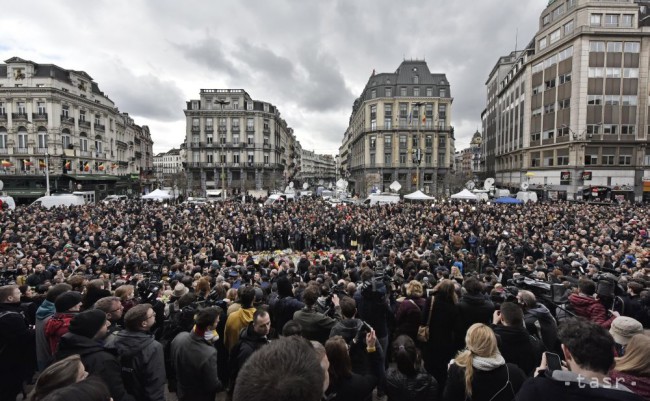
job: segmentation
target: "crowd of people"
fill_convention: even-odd
[[[514,205],[451,203],[403,203],[379,206],[333,205],[314,198],[270,206],[229,201],[202,205],[131,201],[48,209],[25,207],[0,212],[0,399],[13,401],[33,383],[30,400],[165,400],[166,394],[174,392],[179,400],[213,400],[222,391],[232,400],[354,400],[386,397],[390,400],[522,400],[569,396],[578,399],[650,400],[650,318],[649,209],[641,204],[600,205],[560,202]]]

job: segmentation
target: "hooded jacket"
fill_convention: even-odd
[[[550,351],[555,350],[557,343],[557,323],[546,306],[542,304],[538,304],[536,307],[526,310],[524,317],[526,327],[529,333],[538,337],[538,339],[541,332],[541,339],[546,349]],[[539,323],[539,327],[537,326],[537,322]]]
[[[55,304],[47,299],[43,301],[36,313],[35,330],[36,349],[37,361],[37,368],[40,372],[48,365],[51,359],[50,348],[49,344],[45,335],[45,326],[49,318],[56,313]]]
[[[418,370],[415,375],[411,376],[405,375],[395,368],[391,366],[386,373],[386,392],[388,401],[425,401],[436,400],[438,395],[438,384],[435,378],[428,373],[423,369]]]
[[[235,345],[239,339],[239,335],[242,329],[248,326],[249,323],[253,321],[253,316],[257,308],[252,307],[250,308],[242,308],[233,312],[228,315],[224,332],[224,339],[223,339],[226,349],[230,351]]]
[[[68,332],[69,325],[72,319],[75,315],[74,313],[57,313],[49,319],[45,325],[44,332],[49,348],[49,354],[54,355],[60,340],[63,335]]]
[[[166,379],[163,350],[162,346],[159,342],[155,341],[153,335],[144,332],[123,330],[110,337],[107,348],[115,348],[119,356],[133,356],[134,370],[139,373],[139,380],[144,390],[145,396],[144,401],[165,401],[165,397],[164,390]]]
[[[114,401],[133,401],[136,399],[127,393],[122,380],[121,373],[121,368],[115,354],[104,348],[99,342],[74,333],[68,332],[62,336],[59,345],[58,350],[55,355],[55,360],[60,360],[75,354],[79,354],[82,362],[88,373],[100,377],[106,384]]]
[[[606,309],[600,301],[594,298],[580,294],[573,294],[569,296],[569,302],[576,314],[604,327],[604,328],[609,329],[616,316],[613,315],[609,317]]]

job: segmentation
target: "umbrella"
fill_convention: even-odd
[[[515,198],[509,197],[500,197],[496,199],[495,198],[494,203],[509,204],[521,204],[525,203],[521,200]]]

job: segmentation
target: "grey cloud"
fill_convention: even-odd
[[[113,71],[97,80],[103,89],[121,111],[134,115],[162,121],[175,121],[183,118],[184,98],[182,91],[174,82],[162,80],[151,74],[137,76],[129,69],[118,63],[113,65]]]
[[[232,77],[239,77],[239,72],[235,65],[230,60],[223,50],[223,45],[219,40],[206,35],[207,36],[195,43],[191,43],[179,44],[173,43],[173,46],[189,59],[194,62],[213,71],[220,71],[226,73]]]

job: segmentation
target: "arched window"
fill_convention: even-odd
[[[70,133],[69,129],[65,128],[66,129],[63,129],[61,133],[62,135],[61,142],[63,150],[64,149],[71,149],[72,145]]]
[[[38,148],[43,149],[47,148],[48,146],[48,133],[46,128],[42,126],[38,128]]]
[[[27,130],[24,126],[20,126],[22,127],[19,127],[17,132],[18,140],[18,148],[22,149],[22,151],[26,152],[28,140],[28,134]]]
[[[8,137],[7,135],[7,131],[5,127],[0,127],[0,149],[4,149],[4,153],[6,153],[7,145],[7,141]]]
[[[103,153],[103,143],[101,135],[96,135],[95,138],[95,144],[96,154],[98,155],[101,153]]]

